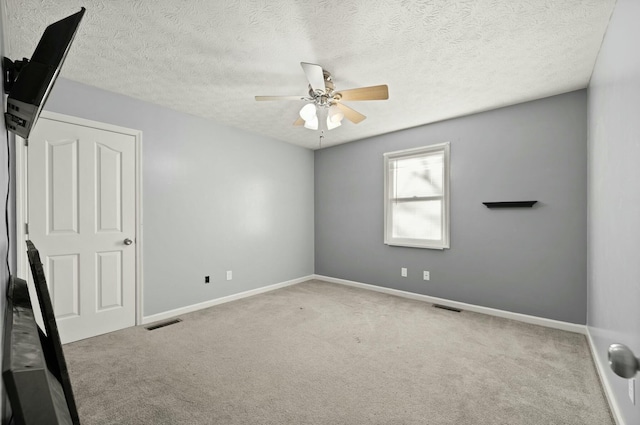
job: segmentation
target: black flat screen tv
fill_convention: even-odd
[[[43,268],[38,251],[31,241],[27,241],[27,251],[38,301],[37,306],[31,302],[26,281],[12,277],[7,296],[7,309],[5,321],[5,342],[3,356],[3,379],[13,414],[13,422],[17,425],[80,425],[79,418],[50,296]],[[37,327],[32,309],[40,307],[44,325],[44,330]]]
[[[13,62],[5,58],[3,65],[6,68],[14,67],[12,70],[5,69],[5,89],[8,93],[7,108],[5,115],[6,128],[22,137],[27,139],[49,95],[74,38],[81,20],[85,12],[84,6],[80,11],[48,26],[44,32],[30,60]]]

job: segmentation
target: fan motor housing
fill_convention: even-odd
[[[312,99],[316,105],[328,107],[334,103],[334,95],[335,86],[332,80],[332,77],[330,72],[323,69],[323,73],[325,84],[325,93],[315,92],[309,84],[309,94]],[[337,97],[335,100],[340,100]]]

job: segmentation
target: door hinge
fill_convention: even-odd
[[[29,234],[29,230],[28,223],[25,223],[25,234],[29,235],[27,234]]]
[[[25,147],[28,147],[29,146],[29,142],[28,139],[26,139],[24,141],[25,143]]]

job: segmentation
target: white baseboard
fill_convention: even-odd
[[[142,325],[162,320],[169,319],[184,314],[221,304],[282,288],[313,279],[360,288],[425,302],[443,305],[460,309],[514,320],[527,323],[588,335],[587,327],[583,325],[549,319],[481,306],[425,295],[379,286],[348,280],[313,274],[287,281],[203,302],[147,316],[142,317]]]
[[[172,318],[184,314],[193,312],[210,307],[271,291],[282,288],[313,279],[313,275],[310,275],[279,283],[223,297],[187,306],[148,316],[143,316],[142,321],[143,325],[158,321]]]
[[[314,279],[360,288],[425,302],[443,305],[460,309],[514,320],[546,327],[558,329],[581,334],[587,334],[586,325],[577,324],[549,319],[491,308],[435,297],[384,287],[373,285],[342,279],[319,275],[313,275]]]
[[[616,400],[612,389],[606,376],[606,372],[602,367],[608,362],[603,362],[603,360],[599,354],[588,327],[587,325],[587,333],[586,333],[588,342],[600,381],[601,382],[614,419],[617,425],[625,425],[625,423],[618,404]]]

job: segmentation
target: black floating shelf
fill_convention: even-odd
[[[531,208],[538,201],[510,201],[508,202],[483,202],[484,205],[491,209],[496,208]]]

